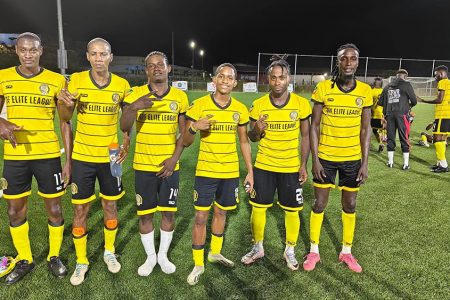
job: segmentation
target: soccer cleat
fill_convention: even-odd
[[[388,161],[387,165],[389,168],[393,168],[393,163],[389,163]]]
[[[64,265],[61,260],[58,256],[54,256],[50,258],[50,261],[48,261],[48,267],[51,272],[54,276],[58,278],[62,278],[66,276],[68,272],[67,268]]]
[[[378,148],[378,153],[384,152],[383,151],[384,149],[384,145],[382,144],[380,144]]]
[[[434,164],[436,165],[431,165],[430,168],[432,171],[440,166],[439,164]]]
[[[221,254],[212,254],[210,251],[208,254],[208,261],[211,263],[219,263],[227,267],[234,267],[234,262],[226,258]]]
[[[6,256],[2,256],[4,257],[0,257],[0,278],[9,274],[14,268],[16,264],[15,259],[12,257]]]
[[[14,270],[7,276],[5,281],[7,285],[13,284],[19,281],[25,276],[33,270],[35,266],[34,262],[30,263],[26,260],[21,260],[16,263],[16,266]]]
[[[169,260],[166,255],[158,255],[157,261],[160,266],[162,271],[167,274],[170,274],[175,272],[176,270],[176,266],[171,262]]]
[[[75,270],[70,279],[70,283],[75,286],[77,286],[84,282],[86,273],[88,272],[89,266],[86,264],[81,264],[77,263],[75,269]]]
[[[288,268],[294,271],[298,270],[299,266],[299,264],[295,256],[295,252],[293,250],[291,251],[285,251],[283,255],[283,256],[286,261]]]
[[[117,255],[109,251],[105,250],[104,255],[104,261],[108,267],[108,270],[112,273],[117,273],[120,271],[121,267],[120,263],[117,260]]]
[[[204,266],[194,266],[193,270],[192,271],[189,275],[187,279],[188,284],[189,284],[192,286],[197,284],[199,280],[201,274],[203,274],[205,269]]]
[[[156,254],[151,254],[153,255],[147,256],[147,258],[143,265],[141,265],[138,269],[138,274],[145,277],[150,275],[152,272],[157,262],[157,259]]]
[[[339,255],[339,262],[342,262],[346,264],[350,270],[356,272],[356,273],[360,273],[362,272],[362,268],[358,263],[356,258],[350,253],[347,254],[341,253]]]
[[[254,244],[251,250],[246,255],[242,257],[241,262],[247,265],[254,263],[257,260],[264,257],[264,249],[257,243],[255,244]]]
[[[303,263],[303,269],[306,271],[311,271],[315,269],[317,263],[321,261],[320,259],[320,255],[318,253],[310,252],[305,257],[305,259]]]
[[[428,142],[420,141],[419,140],[418,145],[426,147],[430,147],[430,144]]]
[[[449,167],[445,167],[445,168],[439,165],[436,168],[432,169],[432,172],[437,173],[442,173],[449,172]]]
[[[402,168],[402,170],[409,170],[410,169],[409,165],[403,165]]]

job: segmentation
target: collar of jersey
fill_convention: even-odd
[[[160,100],[167,96],[170,92],[171,88],[171,86],[169,85],[167,90],[161,95],[155,95],[156,100],[157,99],[161,99]],[[150,84],[147,84],[147,86],[150,92],[152,93],[155,91],[151,88]]]
[[[336,86],[337,86],[340,91],[346,94],[350,93],[356,89],[357,85],[357,81],[355,78],[355,84],[353,88],[347,91],[343,90],[339,84],[338,83],[337,81],[335,85]]]
[[[102,86],[98,85],[92,76],[92,70],[89,70],[88,73],[89,73],[89,77],[92,83],[99,89],[103,89],[109,86],[111,82],[113,74],[109,72],[109,77],[108,82],[104,85]]]
[[[286,106],[290,100],[291,93],[288,93],[288,96],[284,104],[280,105],[277,105],[274,101],[270,93],[268,95],[271,103],[274,107],[278,108],[282,108]]]
[[[228,108],[231,104],[232,100],[232,98],[230,95],[230,99],[227,104],[228,105],[222,106],[221,106],[216,102],[214,98],[213,93],[211,93],[210,96],[211,99],[214,104],[220,109],[224,110]]]
[[[16,65],[15,71],[16,69],[17,74],[27,79],[30,79],[39,75],[44,71],[44,68],[42,67],[40,67],[40,71],[38,73],[30,75],[26,75],[21,72],[18,65],[17,67]]]

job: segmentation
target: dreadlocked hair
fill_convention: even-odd
[[[331,88],[334,88],[336,82],[339,74],[339,60],[340,52],[346,49],[351,49],[355,50],[358,54],[359,56],[360,51],[358,47],[354,44],[352,43],[349,43],[342,45],[337,49],[337,53],[336,55],[337,59],[336,63],[334,67],[331,75],[332,77],[331,82],[332,80],[332,84]]]
[[[290,66],[288,62],[285,60],[287,59],[289,55],[287,54],[274,54],[270,59],[271,63],[266,69],[266,74],[269,74],[274,67],[277,66],[278,66],[287,71],[288,75],[290,75]]]

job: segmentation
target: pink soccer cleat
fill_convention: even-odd
[[[341,253],[339,255],[339,262],[342,262],[346,264],[350,270],[356,272],[356,273],[360,273],[362,272],[362,268],[358,263],[356,258],[350,253],[347,254]]]
[[[306,271],[311,271],[315,269],[317,263],[320,262],[320,255],[317,253],[309,252],[305,257],[305,259],[303,263],[303,269]]]

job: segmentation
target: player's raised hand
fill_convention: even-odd
[[[23,127],[24,126],[19,126],[14,123],[11,122],[4,119],[0,118],[0,138],[4,140],[8,140],[15,149],[17,145],[17,141],[14,132],[22,129]]]
[[[267,123],[265,122],[268,116],[267,114],[263,114],[265,115],[261,115],[259,119],[255,122],[254,128],[258,134],[260,134],[265,131],[267,127]]]
[[[313,177],[323,183],[324,183],[324,178],[326,178],[327,177],[324,169],[320,162],[318,161],[315,162],[313,161],[312,171]]]
[[[205,117],[204,117],[193,123],[193,126],[195,130],[209,130],[210,128],[216,121],[210,119],[215,116],[211,114],[209,114]]]
[[[153,106],[153,101],[149,98],[156,93],[153,91],[148,94],[141,97],[130,105],[130,108],[133,110],[141,110],[149,108]]]
[[[72,93],[69,92],[67,83],[67,81],[65,86],[60,92],[57,96],[58,102],[66,106],[70,107],[74,107],[75,105],[75,103],[78,97],[78,92]]]

